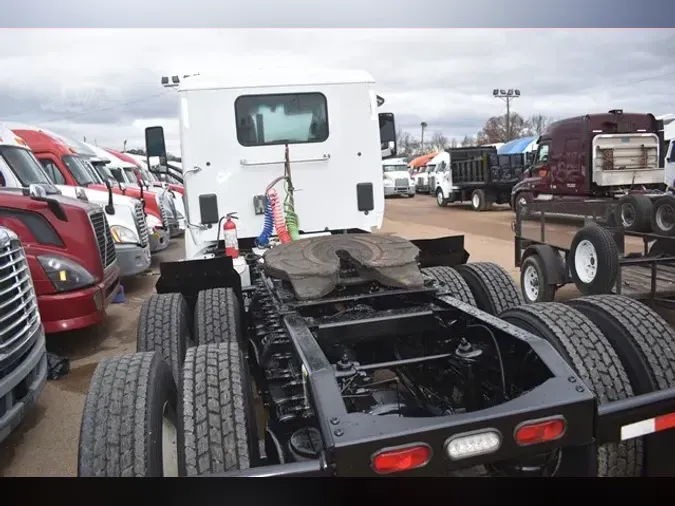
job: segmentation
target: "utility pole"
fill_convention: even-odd
[[[505,123],[506,131],[506,137],[503,142],[508,142],[511,138],[511,127],[510,104],[511,100],[520,97],[520,89],[510,89],[506,90],[502,89],[493,89],[493,96],[496,98],[500,98],[506,102],[506,119]]]
[[[425,130],[428,126],[426,122],[422,121],[420,125],[421,127],[421,137],[420,154],[424,154],[424,134]]]

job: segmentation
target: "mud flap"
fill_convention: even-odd
[[[419,263],[422,268],[438,266],[445,266],[452,267],[463,264],[468,262],[470,255],[464,248],[464,235],[450,236],[432,239],[419,239],[409,241],[419,248]]]

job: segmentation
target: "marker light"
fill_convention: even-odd
[[[387,474],[397,472],[406,471],[425,466],[430,461],[432,454],[431,446],[421,443],[416,444],[384,449],[374,454],[371,458],[371,465],[374,471],[380,474]]]
[[[548,442],[556,440],[562,437],[566,430],[566,421],[561,417],[555,417],[546,419],[536,420],[525,422],[516,429],[514,437],[517,443],[522,446]]]
[[[501,446],[501,437],[500,433],[493,429],[485,431],[469,433],[456,435],[447,440],[445,447],[447,455],[453,460],[459,460],[495,452]]]

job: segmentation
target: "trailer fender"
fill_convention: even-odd
[[[530,246],[525,250],[521,259],[521,264],[528,257],[532,255],[538,255],[547,274],[549,284],[554,285],[561,285],[566,284],[568,280],[565,271],[565,263],[557,252],[555,248],[547,245],[540,244]]]

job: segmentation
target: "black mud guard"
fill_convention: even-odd
[[[181,293],[185,298],[192,312],[199,292],[203,290],[215,288],[232,288],[241,302],[242,292],[241,279],[234,267],[232,259],[226,255],[214,258],[172,262],[160,262],[160,275],[155,287],[157,293]]]
[[[568,277],[565,271],[565,263],[560,257],[555,248],[548,245],[540,244],[529,246],[524,252],[521,259],[521,264],[528,257],[534,255],[538,255],[542,262],[543,267],[548,275],[550,284],[561,285],[568,282]]]
[[[456,236],[449,236],[431,239],[419,239],[410,241],[420,249],[419,262],[422,268],[438,266],[445,266],[452,267],[466,263],[471,255],[464,249],[464,235],[458,235]]]

